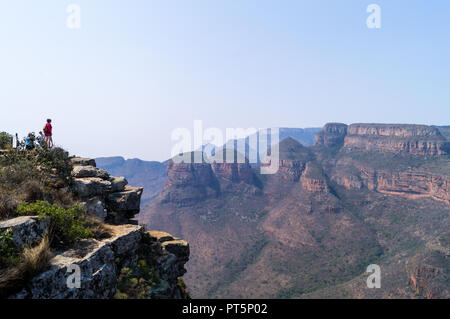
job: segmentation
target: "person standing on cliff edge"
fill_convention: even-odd
[[[47,119],[47,122],[43,129],[45,137],[45,142],[47,147],[49,148],[53,147],[52,132],[52,130],[51,119]]]

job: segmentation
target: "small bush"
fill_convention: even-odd
[[[45,148],[38,148],[36,151],[39,164],[44,167],[51,170],[51,173],[53,173],[60,177],[66,178],[70,178],[73,166],[69,158],[68,152],[61,148],[57,147],[51,149]]]
[[[0,149],[6,149],[12,147],[13,139],[12,135],[9,134],[5,132],[1,132],[0,135]]]
[[[19,205],[16,212],[20,215],[36,215],[41,217],[50,219],[51,226],[50,230],[52,237],[56,240],[56,244],[71,245],[79,239],[93,237],[93,233],[86,225],[86,215],[83,209],[79,206],[75,205],[68,209],[64,209],[58,205],[54,204],[53,205],[43,201],[38,201],[34,203],[23,203]]]
[[[150,289],[156,287],[161,283],[162,279],[153,267],[149,266],[144,259],[138,261],[137,267],[134,269],[126,268],[122,268],[119,276],[117,290],[114,298],[117,299],[150,299]]]

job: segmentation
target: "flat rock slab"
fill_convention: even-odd
[[[184,260],[189,258],[190,251],[189,244],[187,241],[181,240],[177,240],[167,241],[162,243],[162,247],[167,251],[173,254],[179,258],[177,259]]]
[[[96,177],[104,179],[108,179],[109,175],[106,170],[100,169],[90,165],[85,165],[87,166],[74,166],[72,172],[72,176],[78,178]]]
[[[97,177],[91,177],[89,178],[78,178],[74,179],[74,191],[79,197],[86,198],[97,196],[101,196],[106,193],[110,192],[112,187],[110,182]]]
[[[174,237],[168,233],[160,231],[154,230],[152,231],[148,231],[147,233],[150,237],[151,240],[156,241],[161,243],[174,240]]]
[[[73,165],[76,166],[92,166],[96,167],[96,163],[94,159],[77,157],[75,157],[70,159]]]
[[[40,219],[36,216],[23,216],[1,222],[0,225],[0,231],[4,231],[8,229],[12,229],[13,239],[19,249],[20,249],[27,245],[33,245],[39,243],[43,236],[48,232],[49,226],[49,221],[47,220]]]

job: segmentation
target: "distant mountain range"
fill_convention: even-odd
[[[166,164],[168,162],[146,161],[138,159],[128,159],[126,160],[122,157],[119,156],[115,157],[106,157],[96,158],[97,167],[108,170],[113,175],[126,177],[130,184],[137,185],[144,187],[144,192],[141,201],[142,207],[159,194],[167,181]],[[291,137],[308,147],[314,143],[314,136],[321,128],[280,128],[280,140],[281,140],[287,137]]]
[[[130,184],[144,187],[144,192],[141,198],[141,205],[144,205],[157,196],[167,181],[166,166],[166,162],[149,161],[145,161],[138,159],[128,159],[126,160],[122,157],[103,157],[99,158],[96,158],[97,167],[107,170],[111,174],[115,176],[122,176],[126,178]]]

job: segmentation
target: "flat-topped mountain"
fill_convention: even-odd
[[[168,163],[167,171],[171,181],[165,185],[164,192],[143,209],[140,222],[163,228],[191,242],[192,257],[187,266],[186,280],[194,297],[298,297],[305,298],[314,296],[375,298],[384,297],[419,298],[424,297],[449,298],[445,276],[450,268],[445,254],[450,220],[450,163],[447,140],[436,127],[418,125],[329,123],[315,136],[315,145],[308,147],[289,137],[280,142],[279,171],[271,175],[260,175],[258,166],[250,168],[244,163],[242,168],[247,178],[252,171],[252,178],[236,179],[237,164],[227,163],[217,171],[210,163],[176,165]],[[367,265],[379,264],[386,279],[383,290],[368,289],[365,283]],[[195,194],[191,189],[210,189],[196,192],[200,195],[185,205],[176,200],[166,200],[176,194]]]
[[[370,151],[393,152],[393,153],[404,152],[417,155],[435,155],[448,154],[450,151],[450,144],[437,127],[422,125],[396,124],[352,124],[348,126],[340,123],[331,123],[326,125],[322,131],[317,136],[315,145],[323,145],[327,147],[339,147],[343,143],[344,148],[349,150],[358,149]]]

